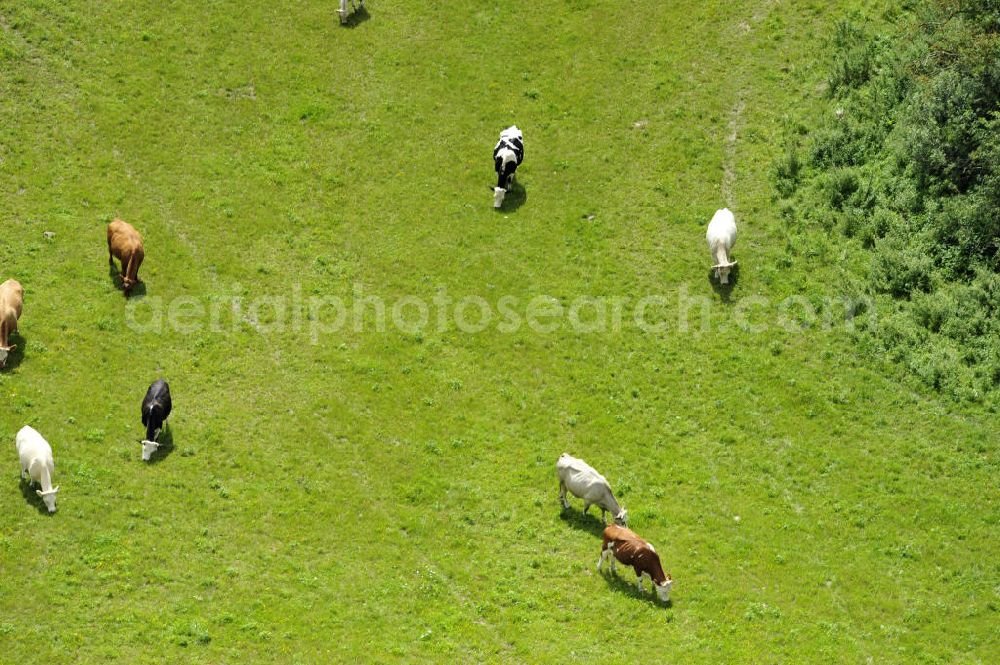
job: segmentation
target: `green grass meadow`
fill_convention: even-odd
[[[0,663],[213,663],[449,662],[474,663],[1000,663],[1000,461],[996,415],[911,389],[899,369],[861,360],[846,323],[819,306],[838,295],[836,238],[790,248],[769,182],[785,138],[822,105],[826,42],[835,21],[852,11],[878,22],[887,3],[846,1],[473,1],[434,3],[368,1],[368,16],[351,27],[338,26],[334,2],[0,0],[0,281],[15,276],[27,289],[16,354],[0,376],[0,441],[6,449],[0,485]],[[586,333],[555,318],[551,331],[499,330],[496,312],[480,333],[438,324],[436,307],[421,330],[379,325],[373,305],[358,324],[320,332],[332,310],[295,319],[267,306],[236,317],[224,306],[216,330],[192,311],[216,301],[273,302],[324,297],[354,302],[359,292],[387,302],[510,298],[521,315],[536,296],[622,298],[624,324]],[[636,531],[655,545],[674,584],[669,607],[635,591],[633,573],[599,574],[600,519],[559,509],[555,460],[564,450],[585,459],[609,478]],[[50,518],[19,481],[13,435],[29,423],[54,447],[59,510]],[[145,238],[144,289],[127,305],[108,272],[104,226],[116,215],[135,225]],[[737,213],[739,276],[729,292],[712,287],[704,229],[713,212],[726,204]],[[159,375],[171,383],[173,448],[146,465],[140,459],[140,401]],[[491,150],[500,130],[514,122],[525,131],[525,160],[505,209],[493,211]],[[651,294],[664,297],[646,311],[658,329],[634,325],[634,305]],[[157,311],[186,325],[152,325]]]

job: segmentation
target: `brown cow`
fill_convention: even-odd
[[[108,225],[107,234],[109,253],[109,264],[114,268],[114,259],[117,258],[121,264],[121,274],[124,293],[128,297],[133,287],[140,281],[137,274],[144,258],[144,251],[142,239],[134,227],[120,219],[116,219]]]
[[[659,557],[654,548],[632,531],[622,526],[610,525],[604,529],[600,560],[597,565],[599,572],[606,559],[611,558],[611,571],[616,572],[616,560],[633,567],[637,575],[638,591],[643,592],[643,577],[649,577],[660,600],[668,602],[672,581],[671,575],[664,573]]]
[[[16,345],[9,345],[9,337],[17,328],[17,323],[22,311],[24,289],[16,280],[10,279],[0,285],[0,368],[4,367],[8,354],[15,349]]]

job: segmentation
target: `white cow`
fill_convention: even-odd
[[[569,503],[566,497],[567,490],[584,501],[584,512],[586,513],[591,505],[598,505],[601,509],[602,523],[606,524],[605,512],[610,512],[613,516],[616,524],[624,526],[627,521],[627,511],[620,506],[614,496],[607,480],[584,461],[563,452],[557,462],[557,470],[560,482],[560,498],[563,508],[569,508]]]
[[[715,263],[712,267],[721,284],[727,285],[730,271],[738,262],[729,260],[729,253],[736,241],[737,229],[733,213],[727,207],[716,211],[707,228],[706,238]]]
[[[339,0],[339,8],[337,11],[342,25],[347,24],[349,12],[347,8],[348,0]],[[357,5],[354,0],[350,1],[352,10],[355,11],[360,8],[364,8],[364,0],[358,0]]]
[[[15,445],[19,456],[22,478],[28,478],[30,482],[41,486],[41,490],[36,490],[37,495],[44,501],[49,513],[54,513],[56,509],[56,497],[59,487],[53,488],[51,484],[51,476],[54,471],[54,463],[51,447],[39,433],[30,426],[25,426],[16,435]]]

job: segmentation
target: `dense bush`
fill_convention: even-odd
[[[962,400],[1000,399],[1000,46],[1000,0],[924,0],[899,11],[886,25],[896,25],[891,34],[879,34],[857,22],[841,22],[832,40],[832,61],[828,79],[829,113],[776,164],[775,185],[792,220],[808,219],[828,232],[847,235],[856,251],[869,254],[866,293],[880,303],[879,322],[860,331],[862,348],[901,363],[928,385]]]

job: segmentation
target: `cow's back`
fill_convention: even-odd
[[[604,540],[611,541],[636,540],[642,542],[644,542],[635,532],[628,528],[617,524],[612,524],[605,527],[603,534]]]
[[[627,565],[631,565],[632,559],[635,553],[637,546],[646,543],[636,533],[626,527],[616,524],[612,524],[605,527],[603,534],[603,540],[602,549],[607,549],[610,545],[616,558],[621,562]]]
[[[516,140],[523,141],[523,133],[515,124],[501,131],[500,136],[500,140],[509,140],[507,141]]]
[[[622,534],[623,537],[616,537],[609,540],[612,545],[612,549],[615,556],[620,562],[626,565],[635,565],[640,560],[641,554],[647,543],[628,529],[624,529],[631,537]]]
[[[608,485],[607,480],[598,472],[592,467],[582,460],[571,456],[567,454],[563,454],[557,462],[557,469],[561,479],[569,485],[574,484],[584,484],[589,485],[596,481]]]
[[[114,219],[108,226],[108,242],[113,251],[118,254],[126,254],[130,255],[140,248],[142,244],[141,237],[138,232],[133,226],[121,219]]]
[[[721,241],[727,249],[732,247],[735,243],[737,230],[734,215],[727,207],[719,210],[715,213],[708,226],[706,233],[706,239],[711,249],[714,249]]]
[[[571,493],[580,498],[593,504],[603,505],[613,496],[609,485],[602,475],[583,472],[573,472],[564,482]]]
[[[142,421],[144,425],[148,425],[148,419],[152,412],[152,409],[156,408],[157,414],[161,420],[168,417],[172,407],[172,402],[168,385],[164,379],[157,379],[149,388],[142,404]]]
[[[39,459],[45,461],[47,465],[51,464],[52,454],[51,447],[38,432],[29,426],[24,426],[17,434],[15,440],[15,446],[19,456],[22,466],[27,467],[32,460]]]
[[[0,313],[4,313],[8,311],[13,311],[16,317],[20,316],[23,304],[24,290],[21,284],[13,279],[8,279],[0,285]]]

